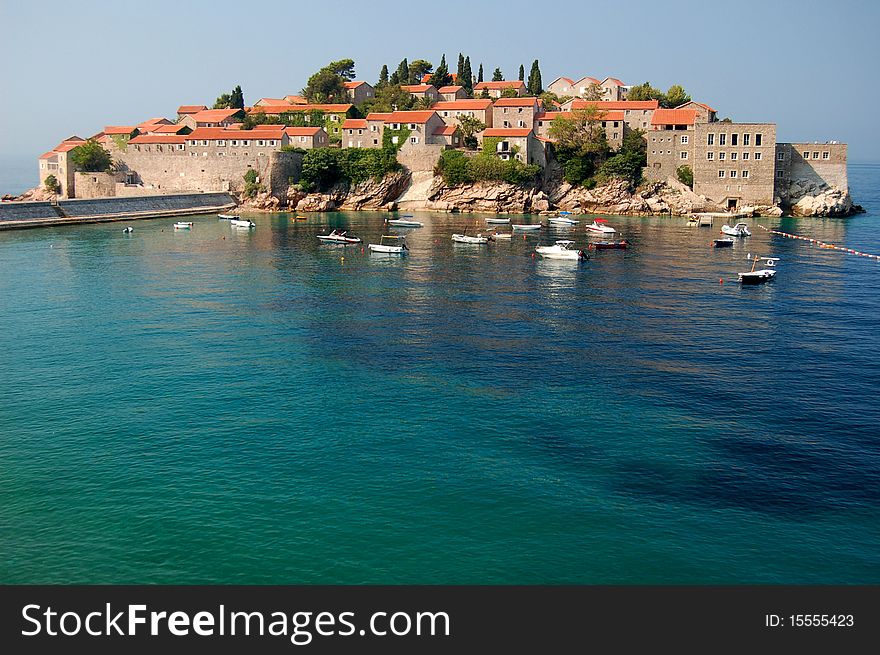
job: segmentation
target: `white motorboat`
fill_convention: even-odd
[[[559,216],[548,217],[548,222],[552,224],[565,225],[575,225],[579,223],[579,221],[574,219],[569,218],[561,215]]]
[[[231,226],[235,227],[246,228],[250,229],[256,227],[255,223],[247,219],[230,219],[229,222]]]
[[[462,234],[452,234],[452,241],[457,243],[468,244],[485,244],[490,240],[480,234],[473,236]]]
[[[775,267],[780,258],[776,257],[764,257],[754,256],[752,269],[748,272],[738,274],[738,281],[743,284],[761,284],[773,278],[777,272]],[[756,270],[757,263],[762,260],[766,262],[766,268]]]
[[[368,248],[371,252],[386,254],[397,254],[404,255],[408,250],[403,237],[394,235],[383,235],[380,240],[380,244],[368,244]]]
[[[132,233],[133,232],[133,228],[129,226],[130,227],[125,227],[123,231],[126,234]]]
[[[417,221],[404,218],[399,219],[390,219],[386,221],[388,225],[391,225],[401,227],[410,227],[414,228],[423,227],[423,223]]]
[[[516,231],[533,231],[541,229],[541,224],[513,224],[512,229]]]
[[[189,229],[193,228],[193,223],[191,222],[176,222],[173,227],[178,230]]]
[[[553,259],[559,259],[574,260],[586,258],[585,252],[571,248],[575,241],[567,240],[557,240],[553,246],[540,246],[536,247],[535,252],[544,258]]]
[[[500,233],[496,232],[492,234],[491,233],[491,237],[496,240],[501,239],[512,239],[512,233]]]
[[[347,235],[347,231],[340,232],[334,229],[329,235],[318,235],[317,238],[321,241],[326,243],[345,244],[354,244],[361,243],[361,239],[356,237]]]
[[[594,219],[594,222],[592,224],[586,225],[586,229],[592,232],[606,234],[611,234],[617,232],[614,228],[607,224],[609,222],[605,219]]]
[[[738,223],[734,226],[726,225],[727,224],[721,226],[721,232],[727,235],[737,237],[747,237],[752,235],[746,223]]]
[[[238,216],[229,214],[218,214],[218,219],[225,220],[233,220],[238,218]]]
[[[508,218],[487,218],[486,221],[487,224],[508,224],[511,220]]]

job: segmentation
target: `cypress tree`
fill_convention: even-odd
[[[448,85],[451,80],[445,58],[445,54],[444,54],[439,65],[428,82],[439,89],[440,88]]]
[[[400,63],[398,67],[396,72],[399,84],[407,84],[410,77],[408,61],[405,57]]]
[[[389,82],[389,73],[387,65],[383,65],[381,69],[377,86],[386,86]]]
[[[496,68],[493,73],[493,76],[492,81],[504,81],[504,77],[502,72],[500,68]]]
[[[462,76],[458,83],[463,86],[468,96],[473,95],[473,78],[470,61],[469,57],[466,57],[464,63]]]
[[[243,93],[239,84],[234,89],[231,95],[230,108],[240,109],[244,109],[244,102]]]
[[[527,91],[530,95],[537,96],[543,93],[542,78],[537,58],[533,63],[531,69],[527,85]]]
[[[518,79],[523,82],[525,78],[524,66],[521,64],[519,68],[519,75]]]
[[[458,84],[461,84],[461,79],[463,75],[464,71],[464,57],[462,53],[459,53],[458,62],[456,73],[457,76]]]
[[[478,71],[478,77],[477,82],[481,84],[484,80],[483,70],[483,66],[481,62]]]

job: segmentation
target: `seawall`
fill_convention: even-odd
[[[229,193],[191,193],[184,194],[152,195],[148,196],[61,200],[56,204],[48,202],[12,202],[0,203],[0,229],[20,229],[51,226],[146,219],[167,216],[181,216],[213,213],[231,208],[238,204]]]

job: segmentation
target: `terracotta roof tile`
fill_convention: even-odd
[[[528,128],[488,128],[483,132],[483,136],[494,137],[526,137],[532,134],[532,130]]]
[[[366,84],[366,82],[362,81],[349,81],[344,83],[344,87],[347,89],[354,89],[362,85]]]
[[[315,136],[322,131],[323,128],[317,127],[288,127],[283,130],[289,136]]]
[[[428,84],[433,74],[429,73],[422,76],[421,82],[424,84]],[[451,73],[450,75],[452,79],[453,82],[457,81],[457,73]]]
[[[203,128],[198,128],[188,135],[184,135],[185,140],[198,140],[243,139],[253,140],[254,139],[281,139],[285,129],[283,125],[278,125],[272,130],[267,129],[253,130],[228,129],[220,127]]]
[[[654,113],[651,120],[651,125],[694,125],[696,118],[696,110],[692,109],[657,109]]]
[[[433,135],[451,136],[455,134],[458,129],[458,127],[454,125],[450,126],[446,126],[440,127],[434,130]]]
[[[457,85],[451,85],[449,86],[445,86],[438,89],[438,92],[442,94],[455,93],[463,89],[463,86]]]
[[[401,89],[410,93],[423,93],[435,87],[429,84],[422,84],[420,85],[401,85]]]
[[[423,124],[428,122],[437,112],[430,110],[428,111],[399,111],[393,112],[385,119],[384,123],[410,123]]]
[[[353,119],[349,118],[342,124],[342,129],[363,129],[367,128],[367,119]]]
[[[512,80],[510,81],[492,81],[479,83],[474,86],[474,90],[481,90],[485,89],[490,90],[501,90],[511,88],[518,88],[520,87],[525,88],[524,82],[520,80]]]
[[[207,107],[203,105],[183,105],[178,108],[177,113],[180,114],[194,114],[207,109]]]
[[[39,157],[40,160],[47,159],[48,159],[58,154],[58,153],[54,151],[50,151],[45,153]]]
[[[435,111],[446,110],[485,110],[491,108],[492,104],[492,99],[461,99],[450,101],[442,101],[435,103],[432,107]]]
[[[193,119],[197,122],[221,122],[228,119],[241,110],[237,109],[206,109],[192,115]]]
[[[139,135],[133,138],[129,142],[129,144],[139,145],[142,144],[183,144],[188,137],[187,135],[169,134],[151,134],[149,135]]]
[[[391,116],[393,112],[372,112],[367,115],[366,120],[369,121],[384,121]]]
[[[105,126],[103,130],[104,134],[109,135],[126,135],[130,134],[137,128],[134,126]]]
[[[605,110],[656,110],[660,107],[658,100],[638,101],[589,101],[581,99],[574,99],[572,102],[572,109],[583,109],[589,106],[595,106]]]
[[[251,108],[250,113],[260,113],[277,114],[298,111],[321,111],[331,113],[345,113],[353,107],[351,103],[346,104],[320,104],[288,105],[256,106]]]
[[[515,107],[532,106],[536,104],[540,107],[543,103],[540,99],[533,97],[519,97],[515,98],[500,98],[494,102],[494,106],[499,107]]]

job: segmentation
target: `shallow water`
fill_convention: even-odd
[[[588,243],[582,225],[480,246],[453,245],[450,233],[482,224],[485,217],[415,213],[427,226],[406,231],[411,254],[403,259],[318,243],[314,236],[338,225],[374,243],[384,230],[376,213],[254,216],[254,231],[239,231],[213,217],[197,217],[192,232],[174,232],[169,219],[136,222],[131,236],[111,224],[0,233],[0,330],[7,337],[0,372],[0,581],[8,583],[713,583],[880,582],[880,336],[880,264],[753,229],[754,236],[725,251],[707,247],[718,231],[686,227],[684,219],[615,217],[611,221],[633,245],[629,251],[602,251],[583,264],[532,259],[534,245],[565,237]],[[880,166],[852,166],[853,196],[870,211],[853,219],[751,221],[880,254]],[[777,279],[766,285],[742,288],[735,282],[749,252],[781,256]]]

